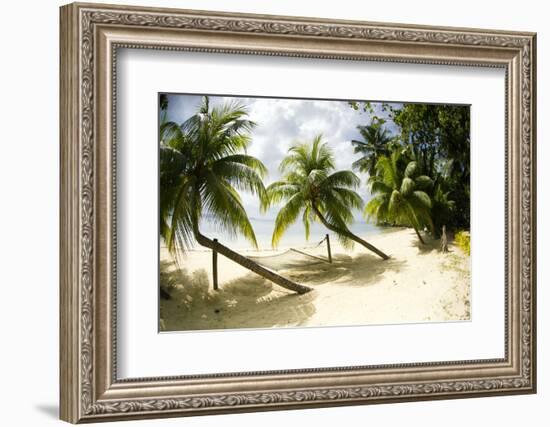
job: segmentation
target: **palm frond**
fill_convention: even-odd
[[[340,186],[352,188],[355,188],[359,187],[361,181],[357,175],[351,171],[346,170],[342,170],[333,173],[326,177],[325,181],[322,185],[331,186]]]
[[[288,228],[291,225],[296,221],[301,210],[305,206],[305,202],[302,197],[302,193],[296,193],[286,201],[285,205],[281,208],[276,216],[272,238],[272,246],[276,248],[284,233]]]
[[[260,160],[246,154],[246,150],[251,142],[250,132],[256,124],[247,119],[247,112],[244,105],[237,103],[227,103],[211,108],[209,97],[204,97],[196,113],[180,125],[170,122],[162,122],[160,127],[161,147],[160,157],[161,179],[161,233],[165,239],[171,252],[190,245],[199,228],[200,219],[205,215],[218,226],[230,234],[240,233],[256,247],[256,237],[238,191],[244,191],[257,195],[262,204],[266,204],[267,196],[262,180],[268,171]]]
[[[340,187],[332,187],[331,191],[340,199],[344,205],[352,209],[361,209],[363,206],[363,200],[360,195],[356,192],[348,188]]]
[[[407,165],[404,172],[404,176],[408,178],[414,178],[417,170],[417,163],[416,161],[412,161],[407,164]]]
[[[324,220],[334,228],[346,231],[348,226],[354,219],[352,209],[362,208],[362,199],[353,189],[360,185],[360,179],[351,171],[340,171],[334,172],[334,156],[328,145],[322,141],[322,135],[316,135],[310,143],[297,143],[290,148],[288,154],[282,161],[279,168],[283,175],[281,180],[268,186],[266,191],[271,204],[285,200],[286,204],[280,210],[276,220],[276,225],[272,240],[275,246],[290,223],[295,221],[299,213],[303,208],[302,220],[305,229],[306,237],[309,237],[310,223],[314,217],[313,212],[317,215],[322,214]],[[342,232],[341,241],[348,245],[351,241]],[[299,200],[301,204],[289,204],[291,200]]]
[[[200,204],[189,203],[195,196],[193,193],[193,188],[195,181],[192,177],[183,181],[179,187],[175,192],[172,204],[172,209],[160,214],[166,227],[161,227],[161,231],[169,252],[175,255],[180,251],[184,251],[192,246],[193,238],[193,229],[195,220],[197,216],[197,211],[200,211]]]
[[[201,198],[203,199],[204,213],[210,216],[214,222],[230,235],[234,235],[239,231],[254,247],[258,246],[255,234],[239,195],[233,186],[216,175],[212,172],[208,172],[204,180],[204,185],[201,192]]]
[[[415,183],[411,178],[407,177],[404,177],[401,183],[400,192],[404,197],[406,197],[412,192],[415,187]]]
[[[378,224],[383,223],[387,223],[391,222],[391,218],[390,218],[388,213],[389,203],[391,193],[380,193],[375,196],[369,201],[365,207],[364,212],[365,217],[369,221],[375,219]]]
[[[179,149],[178,144],[184,139],[184,135],[180,126],[177,123],[169,121],[171,122],[165,122],[160,125],[160,138],[161,144],[166,146],[170,146],[174,148]]]
[[[381,156],[377,162],[376,167],[377,173],[385,185],[391,188],[398,188],[399,184],[400,184],[397,172],[394,167],[394,164],[391,159],[386,156]]]
[[[229,161],[217,161],[212,167],[212,171],[221,179],[232,185],[235,189],[246,191],[259,197],[261,201],[266,198],[266,191],[261,177],[255,169],[246,165]]]
[[[430,198],[428,194],[423,191],[422,191],[416,190],[418,191],[413,191],[410,195],[410,199],[414,206],[420,208],[427,210],[428,210],[432,207],[432,203]]]
[[[433,181],[430,177],[425,175],[422,175],[415,178],[416,189],[417,188],[421,190],[426,190],[430,189],[433,185]]]
[[[261,206],[263,211],[267,210],[271,206],[291,197],[297,193],[301,192],[301,188],[299,184],[295,183],[290,183],[287,181],[276,181],[268,186],[266,189],[266,193],[267,197],[265,202]]]

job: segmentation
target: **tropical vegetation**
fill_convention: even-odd
[[[261,198],[266,196],[263,180],[268,171],[260,160],[243,153],[250,141],[249,131],[256,125],[246,118],[246,111],[243,106],[233,103],[210,109],[208,97],[204,97],[198,112],[180,125],[173,122],[164,122],[161,126],[160,171],[160,183],[162,188],[160,204],[160,231],[170,251],[188,247],[199,232],[200,219],[206,215],[213,219],[223,230],[230,234],[240,233],[256,247],[257,243],[254,232],[237,190],[246,190]]]
[[[351,142],[354,148],[354,154],[362,154],[359,159],[352,163],[352,167],[357,170],[373,175],[376,169],[376,163],[381,156],[389,156],[393,148],[396,147],[397,142],[384,125],[385,120],[375,116],[368,125],[359,125],[357,129],[363,140],[353,139]]]
[[[470,229],[470,141],[469,108],[464,106],[416,104],[378,104],[376,109],[369,103],[350,102],[351,107],[360,112],[369,112],[369,122],[356,128],[360,138],[349,140],[354,151],[358,156],[351,166],[356,172],[368,175],[367,185],[372,197],[366,205],[357,191],[363,183],[353,170],[337,170],[333,152],[320,133],[310,140],[293,144],[279,166],[281,178],[265,187],[267,168],[259,159],[246,152],[252,141],[251,133],[256,125],[249,117],[246,106],[238,102],[227,102],[212,107],[209,97],[203,97],[195,113],[181,124],[168,120],[168,97],[160,95],[160,234],[172,255],[188,249],[197,243],[219,253],[258,274],[286,288],[299,293],[308,292],[310,288],[295,283],[266,268],[202,233],[201,222],[206,218],[227,234],[244,236],[254,247],[258,246],[255,232],[241,197],[242,191],[251,194],[258,200],[263,212],[272,207],[278,207],[271,244],[276,247],[289,227],[301,219],[307,240],[313,222],[318,222],[334,233],[345,248],[357,243],[384,259],[389,259],[384,252],[350,231],[356,212],[362,209],[366,219],[380,224],[412,227],[421,243],[425,243],[427,232],[437,239],[445,228],[456,234],[463,247],[469,251],[469,234],[455,232]]]
[[[468,229],[470,222],[470,137],[469,108],[465,106],[417,104],[382,104],[382,110],[376,112],[371,103],[349,103],[356,110],[369,112],[372,118],[369,124],[357,128],[366,141],[360,146],[356,140],[351,141],[355,151],[363,155],[353,164],[356,169],[369,174],[368,185],[374,196],[367,204],[365,211],[366,218],[381,224],[412,226],[422,242],[421,230],[428,229],[434,237],[439,237],[444,225],[449,230]],[[393,124],[394,128],[391,134],[386,127],[387,122]],[[376,113],[385,114],[386,119],[378,117]]]
[[[456,245],[462,249],[467,255],[470,255],[470,233],[466,231],[462,230],[455,234],[455,238],[454,238]]]
[[[431,178],[425,175],[419,175],[417,163],[406,158],[401,151],[397,150],[392,152],[389,157],[384,155],[379,158],[376,163],[376,173],[370,176],[368,183],[370,191],[375,196],[366,204],[365,213],[368,218],[375,218],[378,223],[408,225],[414,229],[421,243],[425,243],[419,231],[428,226],[433,230],[433,224],[430,211],[432,207],[432,202],[426,191],[433,185]]]
[[[322,141],[322,135],[317,135],[311,142],[297,143],[290,148],[288,154],[282,161],[279,168],[282,174],[282,178],[267,187],[267,197],[263,205],[265,210],[271,205],[284,202],[275,219],[275,225],[271,245],[276,246],[286,230],[301,216],[304,227],[306,238],[309,237],[310,225],[312,221],[319,221],[328,229],[334,232],[343,245],[349,247],[355,241],[384,259],[388,259],[387,255],[349,230],[348,226],[354,219],[353,210],[362,208],[363,202],[358,193],[354,191],[360,184],[360,179],[350,170],[335,171],[334,155],[327,144]]]
[[[245,153],[250,141],[250,131],[256,124],[248,119],[245,107],[237,103],[227,103],[218,107],[210,108],[209,97],[204,97],[198,111],[182,124],[166,121],[162,122],[160,128],[160,185],[162,190],[160,194],[160,232],[171,254],[189,248],[194,241],[217,252],[280,285],[299,293],[308,292],[310,288],[297,284],[278,275],[201,233],[200,228],[201,219],[206,216],[228,234],[240,233],[257,247],[256,237],[238,191],[247,191],[257,196],[265,203],[266,193],[262,179],[268,172],[261,161]],[[168,104],[161,99],[161,107]]]

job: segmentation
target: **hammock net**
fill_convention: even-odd
[[[254,256],[246,255],[251,260],[267,268],[274,270],[282,270],[295,267],[325,263],[328,263],[326,244],[326,238],[325,238],[315,245],[296,248],[291,248],[283,252],[271,255]]]
[[[250,250],[239,251],[242,255],[259,264],[267,268],[275,271],[289,269],[289,268],[326,263],[329,263],[327,247],[327,236],[317,243],[302,246],[298,246],[287,249],[271,254],[251,255],[257,251],[248,251]],[[210,252],[210,249],[194,249],[189,252]],[[161,245],[161,250],[167,250],[167,246]]]

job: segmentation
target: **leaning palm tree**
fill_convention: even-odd
[[[356,126],[363,140],[352,140],[351,142],[354,148],[354,153],[363,155],[351,165],[354,169],[373,175],[375,172],[377,159],[383,155],[389,155],[391,151],[390,146],[393,140],[394,140],[388,131],[384,126],[384,120],[373,120],[369,125],[363,126]]]
[[[396,150],[389,156],[383,156],[376,162],[376,174],[370,177],[368,183],[371,193],[375,195],[367,204],[364,212],[369,220],[375,218],[378,223],[385,223],[409,226],[413,227],[421,243],[425,243],[419,231],[423,227],[427,225],[433,230],[433,223],[430,215],[431,201],[425,190],[432,186],[432,180],[428,176],[418,175],[416,161],[407,161],[400,151]]]
[[[280,165],[280,170],[283,175],[282,179],[271,184],[267,189],[267,202],[262,208],[267,209],[270,205],[285,201],[278,213],[272,238],[272,245],[276,246],[289,226],[297,220],[301,213],[305,229],[306,239],[309,238],[311,220],[318,220],[328,229],[334,232],[343,245],[348,246],[356,242],[362,245],[384,259],[389,259],[387,255],[369,243],[354,234],[349,230],[348,226],[353,220],[352,209],[360,209],[362,205],[362,198],[353,190],[360,185],[360,180],[353,172],[345,170],[334,172],[334,157],[328,145],[322,142],[322,136],[318,135],[309,143],[298,144],[290,148],[288,156],[284,158]]]
[[[255,234],[237,190],[249,191],[264,201],[266,194],[262,179],[268,173],[263,163],[245,152],[250,142],[249,131],[256,125],[248,119],[244,105],[230,103],[210,109],[208,97],[204,97],[197,113],[180,125],[173,122],[161,122],[160,179],[160,233],[164,239],[170,252],[175,255],[178,251],[188,249],[196,242],[219,253],[258,274],[286,288],[299,293],[306,293],[310,288],[295,283],[267,269],[201,233],[200,228],[201,219],[206,217],[230,235],[241,234],[257,248]]]

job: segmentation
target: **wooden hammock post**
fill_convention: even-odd
[[[328,232],[326,235],[326,239],[327,247],[328,257],[329,263],[332,263],[332,257],[331,253],[330,240]]]
[[[441,252],[449,252],[448,247],[448,243],[446,231],[446,227],[447,226],[443,225],[442,230],[440,245],[440,248]]]
[[[261,265],[247,257],[246,257],[215,241],[201,234],[197,227],[195,228],[194,233],[196,241],[201,245],[219,253],[232,261],[270,281],[282,287],[297,293],[300,294],[304,294],[313,290],[312,288],[294,282]]]
[[[214,245],[214,247],[212,253],[212,257],[213,277],[213,288],[214,290],[218,290],[218,279],[217,260],[217,256],[218,254],[216,248],[218,241],[217,239],[213,239]]]

